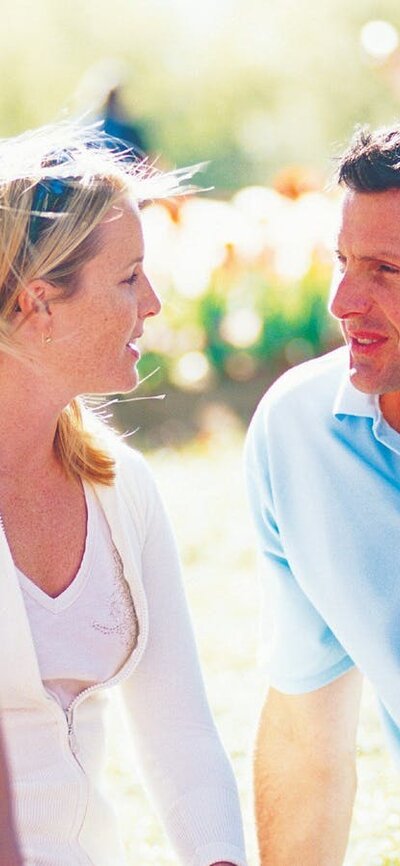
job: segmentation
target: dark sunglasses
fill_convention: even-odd
[[[37,182],[32,201],[31,212],[29,223],[28,238],[31,244],[36,244],[43,230],[48,224],[52,214],[63,212],[70,196],[72,192],[72,188],[69,182],[72,178],[61,179],[49,177]]]

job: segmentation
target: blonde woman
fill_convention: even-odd
[[[6,761],[4,753],[2,738],[0,736],[0,841],[1,862],[10,866],[22,866],[22,862],[19,855],[13,820],[10,805],[10,797],[8,773]]]
[[[145,459],[122,443],[83,407],[80,395],[130,391],[138,382],[139,341],[147,320],[160,312],[160,302],[143,269],[144,248],[138,205],[146,197],[167,192],[168,177],[149,178],[143,170],[118,158],[100,137],[93,143],[91,133],[56,126],[0,143],[0,610],[1,648],[0,685],[1,713],[16,823],[25,866],[121,866],[126,862],[110,804],[104,801],[100,785],[105,750],[104,715],[107,698],[119,691],[125,703],[143,776],[180,861],[188,866],[245,865],[237,789],[207,706],[180,579],[178,559],[170,527]]]

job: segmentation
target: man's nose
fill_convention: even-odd
[[[329,300],[329,310],[332,315],[338,319],[344,319],[356,316],[365,315],[369,310],[373,302],[371,294],[362,277],[350,274],[346,272],[333,277],[331,285]]]

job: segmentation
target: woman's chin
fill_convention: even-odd
[[[115,394],[127,394],[135,390],[139,383],[139,376],[136,370],[127,375],[123,377],[108,378],[107,382],[97,384],[95,388],[86,390],[85,393],[104,395]]]
[[[135,389],[139,383],[139,377],[138,373],[135,369],[131,374],[122,381],[118,387],[114,387],[114,392],[117,393],[125,394],[129,393]]]

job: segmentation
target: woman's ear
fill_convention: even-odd
[[[17,299],[16,313],[20,313],[23,318],[31,318],[33,314],[38,314],[38,319],[41,319],[44,314],[46,317],[52,314],[49,305],[51,299],[54,295],[54,289],[49,283],[44,280],[37,279],[32,281],[25,286],[20,292]]]

